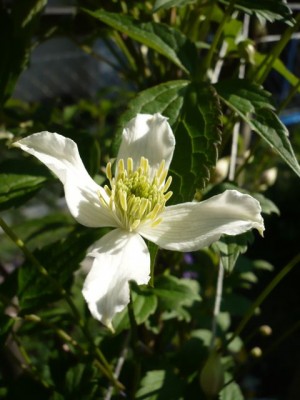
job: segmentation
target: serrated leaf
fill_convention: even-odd
[[[270,101],[271,94],[258,85],[245,80],[229,80],[216,84],[215,86],[218,93],[227,106],[237,113],[246,123],[267,142],[269,146],[278,152],[281,157],[293,170],[300,177],[300,167],[295,155],[288,136],[288,132],[286,128],[281,122],[278,117],[273,111],[273,107]]]
[[[159,301],[159,305],[162,311],[166,311],[165,317],[166,319],[175,318],[189,320],[190,316],[187,311],[186,307],[190,307],[195,301],[200,301],[199,288],[196,281],[192,281],[187,279],[179,279],[173,276],[161,276],[155,279],[155,286],[153,291],[157,296]]]
[[[93,17],[98,19],[113,28],[127,35],[131,38],[141,43],[163,55],[179,67],[186,72],[194,73],[197,66],[197,50],[193,43],[179,31],[165,24],[152,22],[141,23],[128,16],[117,13],[108,12],[104,10],[91,11],[86,9],[83,10]]]
[[[186,5],[195,3],[197,1],[195,0],[156,0],[156,1],[153,8],[153,12],[155,12],[159,10],[160,9],[168,9],[172,7],[181,7]]]
[[[256,15],[260,20],[265,19],[268,21],[273,22],[277,20],[285,22],[290,25],[293,21],[292,12],[288,6],[285,0],[262,0],[258,1],[248,0],[238,0],[233,3],[235,8],[244,12],[250,15]],[[222,3],[229,4],[229,0],[220,0]]]
[[[140,92],[133,100],[129,102],[128,109],[122,116],[120,122],[123,127],[131,119],[135,117],[137,113],[144,113],[149,114],[160,113],[168,118],[169,125],[174,126],[180,114],[181,109],[183,105],[185,94],[190,83],[188,80],[177,80],[175,81],[170,81],[153,87]]]
[[[141,380],[141,386],[137,392],[135,399],[138,400],[158,400],[162,399],[175,400],[183,400],[183,382],[172,371],[166,370],[155,370],[147,372],[146,376]]]
[[[123,126],[138,113],[146,113],[153,114],[158,112],[167,117],[176,137],[176,146],[170,172],[173,177],[172,189],[174,193],[170,203],[192,200],[197,189],[203,188],[210,175],[210,169],[215,165],[217,158],[217,148],[220,141],[220,121],[221,113],[217,96],[210,85],[192,83],[184,81],[171,81],[141,92],[134,100],[129,103],[129,110],[123,114],[121,122]]]
[[[220,143],[220,121],[221,113],[217,97],[211,87],[201,84],[196,84],[192,83],[187,87],[180,116],[174,130],[177,143],[170,171],[180,178],[180,193],[182,201],[187,201],[192,199],[197,189],[203,189],[210,176],[210,169],[216,164],[218,151],[218,146]]]
[[[73,274],[85,256],[87,248],[93,244],[99,236],[99,230],[95,229],[94,230],[77,227],[67,237],[35,251],[34,255],[46,269],[51,277],[57,281],[63,287],[68,287],[71,283],[73,279]],[[48,277],[41,274],[36,267],[27,260],[23,264],[19,269],[19,274],[18,278],[19,284],[19,304],[22,311],[27,310],[38,309],[45,304],[46,301],[54,301],[60,299],[61,295]]]
[[[132,306],[134,315],[137,325],[144,323],[155,311],[157,307],[157,297],[153,294],[152,289],[147,287],[139,286],[133,282],[131,284]],[[120,313],[116,314],[113,320],[113,326],[117,334],[118,333],[125,329],[130,329],[130,322],[127,308]]]
[[[12,207],[16,207],[24,203],[36,193],[51,176],[47,169],[27,159],[10,159],[0,163],[0,210],[4,210]]]

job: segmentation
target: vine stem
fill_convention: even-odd
[[[228,19],[228,18],[233,11],[234,9],[234,5],[236,0],[231,0],[229,4],[229,5],[225,11],[222,19],[216,31],[212,42],[209,50],[207,54],[206,58],[204,62],[205,70],[208,71],[210,70],[214,53],[215,53],[223,32],[224,27]]]
[[[233,132],[231,149],[230,160],[228,179],[231,181],[235,180],[235,175],[237,162],[238,152],[238,143],[239,135],[241,124],[238,120],[234,125]],[[242,34],[245,38],[249,36],[250,16],[245,14],[244,17],[244,21],[243,25]],[[239,78],[242,79],[245,77],[246,68],[244,60],[242,60],[239,66]]]
[[[212,335],[210,345],[210,350],[213,350],[215,342],[217,327],[217,319],[220,312],[221,302],[223,289],[224,269],[221,259],[220,259],[218,268],[218,272],[217,283],[215,301],[213,313],[212,328]]]
[[[272,50],[264,60],[263,62],[256,71],[255,75],[252,79],[257,81],[257,83],[262,84],[267,77],[275,62],[287,44],[291,37],[294,32],[299,28],[300,24],[300,15],[299,13],[295,19],[296,21],[294,25],[287,28],[283,34],[280,40],[274,47]]]
[[[226,345],[232,342],[235,337],[239,336],[254,313],[255,311],[262,303],[266,298],[281,281],[300,261],[300,253],[294,257],[273,279],[263,291],[252,304],[242,319],[235,331],[229,339]]]
[[[53,286],[57,291],[64,299],[68,304],[72,312],[75,317],[82,332],[90,344],[93,351],[96,356],[101,363],[99,367],[106,376],[114,385],[119,390],[124,388],[122,384],[118,381],[116,379],[113,373],[109,364],[104,355],[101,351],[95,344],[93,340],[76,307],[73,301],[65,289],[50,275],[46,269],[30,251],[25,244],[13,231],[0,216],[0,226],[6,234],[15,244],[23,253],[28,260],[37,268],[38,272],[49,280]]]

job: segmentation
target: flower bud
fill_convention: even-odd
[[[260,358],[262,355],[262,351],[260,347],[255,347],[251,349],[250,353],[253,358]]]
[[[221,355],[214,350],[213,350],[209,356],[200,374],[200,384],[203,391],[207,396],[212,397],[216,396],[222,388],[224,384],[224,371],[223,367],[221,363]]]
[[[259,331],[262,336],[270,336],[272,333],[272,328],[270,326],[266,325],[263,325],[259,327]]]

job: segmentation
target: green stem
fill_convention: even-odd
[[[148,247],[150,255],[151,264],[150,265],[150,278],[149,285],[152,287],[154,287],[154,273],[156,258],[158,251],[158,246],[151,242],[148,242]]]
[[[274,47],[268,55],[255,73],[256,76],[253,78],[257,83],[261,84],[264,82],[273,66],[273,65],[287,44],[291,37],[294,32],[297,31],[300,25],[300,14],[298,14],[296,18],[296,22],[293,26],[289,26],[285,31],[282,36],[280,40]]]
[[[227,343],[227,346],[235,337],[239,336],[254,313],[255,311],[262,303],[266,298],[281,281],[293,268],[295,266],[300,262],[300,253],[292,259],[273,279],[263,291],[257,298],[249,309],[244,316],[233,334]]]
[[[22,358],[23,358],[24,362],[23,362],[17,357],[12,353],[11,354],[15,360],[19,363],[21,368],[25,371],[29,373],[33,378],[34,379],[47,389],[48,389],[52,386],[51,385],[41,377],[38,370],[34,364],[32,362],[30,357],[15,332],[12,332],[12,337],[19,351]]]
[[[132,56],[125,43],[125,42],[121,36],[117,31],[114,31],[113,33],[113,37],[120,49],[123,53],[127,59],[133,71],[137,72],[138,70],[134,57]]]
[[[217,29],[212,42],[209,50],[204,62],[205,71],[206,71],[210,70],[212,62],[213,57],[215,53],[220,40],[222,35],[225,24],[226,24],[229,17],[233,11],[234,9],[234,5],[236,0],[231,0],[229,4],[229,5],[225,11],[222,19]]]
[[[50,281],[52,285],[57,291],[65,300],[68,304],[73,314],[78,322],[78,324],[87,340],[88,340],[94,353],[97,357],[103,364],[103,371],[105,371],[105,374],[118,389],[123,389],[123,385],[115,379],[114,375],[108,362],[103,354],[100,349],[96,347],[92,337],[80,315],[73,301],[69,295],[66,291],[60,284],[57,280],[55,280],[41,264],[38,260],[29,250],[24,243],[12,230],[5,222],[0,216],[0,226],[7,235],[23,253],[28,260],[35,266],[40,274],[44,276]]]
[[[221,302],[223,289],[224,272],[224,268],[221,259],[220,259],[218,267],[218,270],[217,283],[215,301],[213,313],[212,328],[212,333],[210,345],[210,350],[212,351],[215,347],[215,342],[217,330],[217,323],[218,317],[220,313]]]

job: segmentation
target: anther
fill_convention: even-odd
[[[125,191],[119,190],[119,195],[120,203],[122,208],[126,213],[127,209],[127,193]]]
[[[172,178],[173,177],[169,176],[162,190],[163,193],[167,192],[167,191],[169,188],[172,182]]]
[[[132,231],[136,229],[139,225],[141,221],[138,219],[134,221],[130,226],[130,230]]]
[[[108,162],[106,168],[106,175],[110,182],[112,179],[111,164],[112,163]]]
[[[158,170],[157,171],[156,175],[158,178],[158,180],[161,174],[165,169],[165,160],[163,159],[159,166]]]
[[[122,159],[121,158],[118,162],[118,172],[119,174],[123,173],[125,169],[124,164],[124,160]]]
[[[132,158],[128,158],[127,161],[127,170],[128,174],[131,174],[133,171],[133,160]]]

